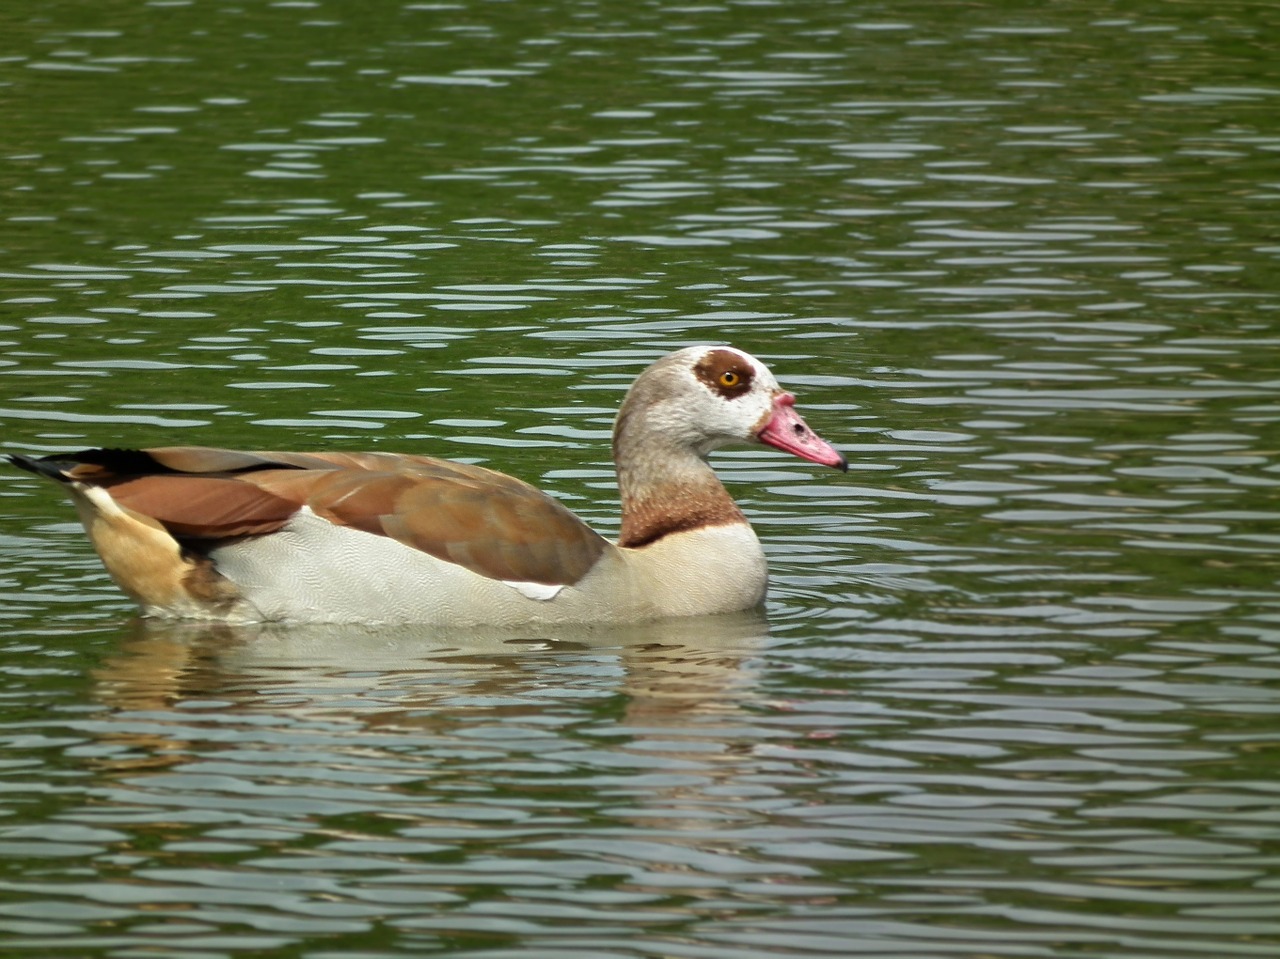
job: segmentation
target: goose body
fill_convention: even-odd
[[[232,621],[419,623],[443,626],[629,622],[746,610],[763,602],[767,581],[766,559],[753,530],[705,460],[710,451],[733,442],[762,442],[819,464],[845,469],[845,458],[809,429],[767,367],[744,352],[726,347],[691,347],[665,356],[643,372],[627,394],[615,423],[613,445],[622,505],[622,529],[617,543],[602,538],[556,499],[521,481],[490,469],[412,454],[244,452],[202,447],[167,447],[139,450],[99,449],[42,457],[10,456],[13,464],[63,484],[110,576],[148,615]]]

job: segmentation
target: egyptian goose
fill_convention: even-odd
[[[411,454],[241,452],[212,448],[99,449],[35,458],[13,454],[14,465],[64,484],[111,578],[150,615],[242,622],[424,623],[444,626],[627,622],[745,610],[759,605],[766,594],[765,556],[751,526],[705,460],[710,451],[731,443],[755,440],[816,463],[847,470],[845,458],[807,426],[766,365],[736,348],[699,346],[672,352],[645,370],[631,387],[616,419],[612,441],[622,507],[621,535],[615,544],[596,533],[557,500],[521,481],[489,469]]]

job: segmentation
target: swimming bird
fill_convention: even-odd
[[[189,445],[143,449],[95,449],[39,457],[11,454],[13,464],[63,485],[111,579],[150,616],[242,622],[420,623],[443,626],[634,622],[750,609],[762,603],[768,582],[764,551],[746,518],[706,461],[709,452],[731,443],[759,442],[819,464],[847,470],[846,458],[808,427],[767,366],[745,352],[727,346],[697,346],[667,354],[641,373],[628,392],[615,421],[612,444],[623,514],[617,542],[599,535],[555,498],[518,479],[489,469],[415,454],[324,452],[245,452]]]

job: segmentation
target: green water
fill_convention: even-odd
[[[767,546],[773,576],[761,617],[516,636],[328,629],[246,631],[140,623],[101,569],[57,491],[16,470],[0,475],[0,953],[13,956],[612,957],[1272,957],[1280,946],[1275,743],[1280,667],[1277,506],[1280,11],[1255,3],[862,4],[842,2],[79,3],[13,5],[0,15],[0,419],[5,450],[187,443],[273,449],[397,449],[482,462],[548,488],[606,534],[618,528],[608,429],[623,390],[652,357],[691,342],[731,342],[768,360],[815,428],[849,455],[847,477],[752,447],[714,460]]]

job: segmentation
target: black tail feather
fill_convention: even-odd
[[[117,476],[132,476],[171,473],[176,471],[158,462],[146,451],[131,449],[107,448],[95,448],[69,453],[59,453],[41,457],[33,457],[20,454],[8,454],[7,458],[16,466],[40,476],[64,483],[72,481],[68,474],[76,467],[85,464],[102,467]]]
[[[36,458],[20,454],[7,454],[6,458],[15,466],[39,476],[64,483],[69,482],[69,478],[64,471],[69,467],[74,465],[74,461],[60,460],[49,457]]]

